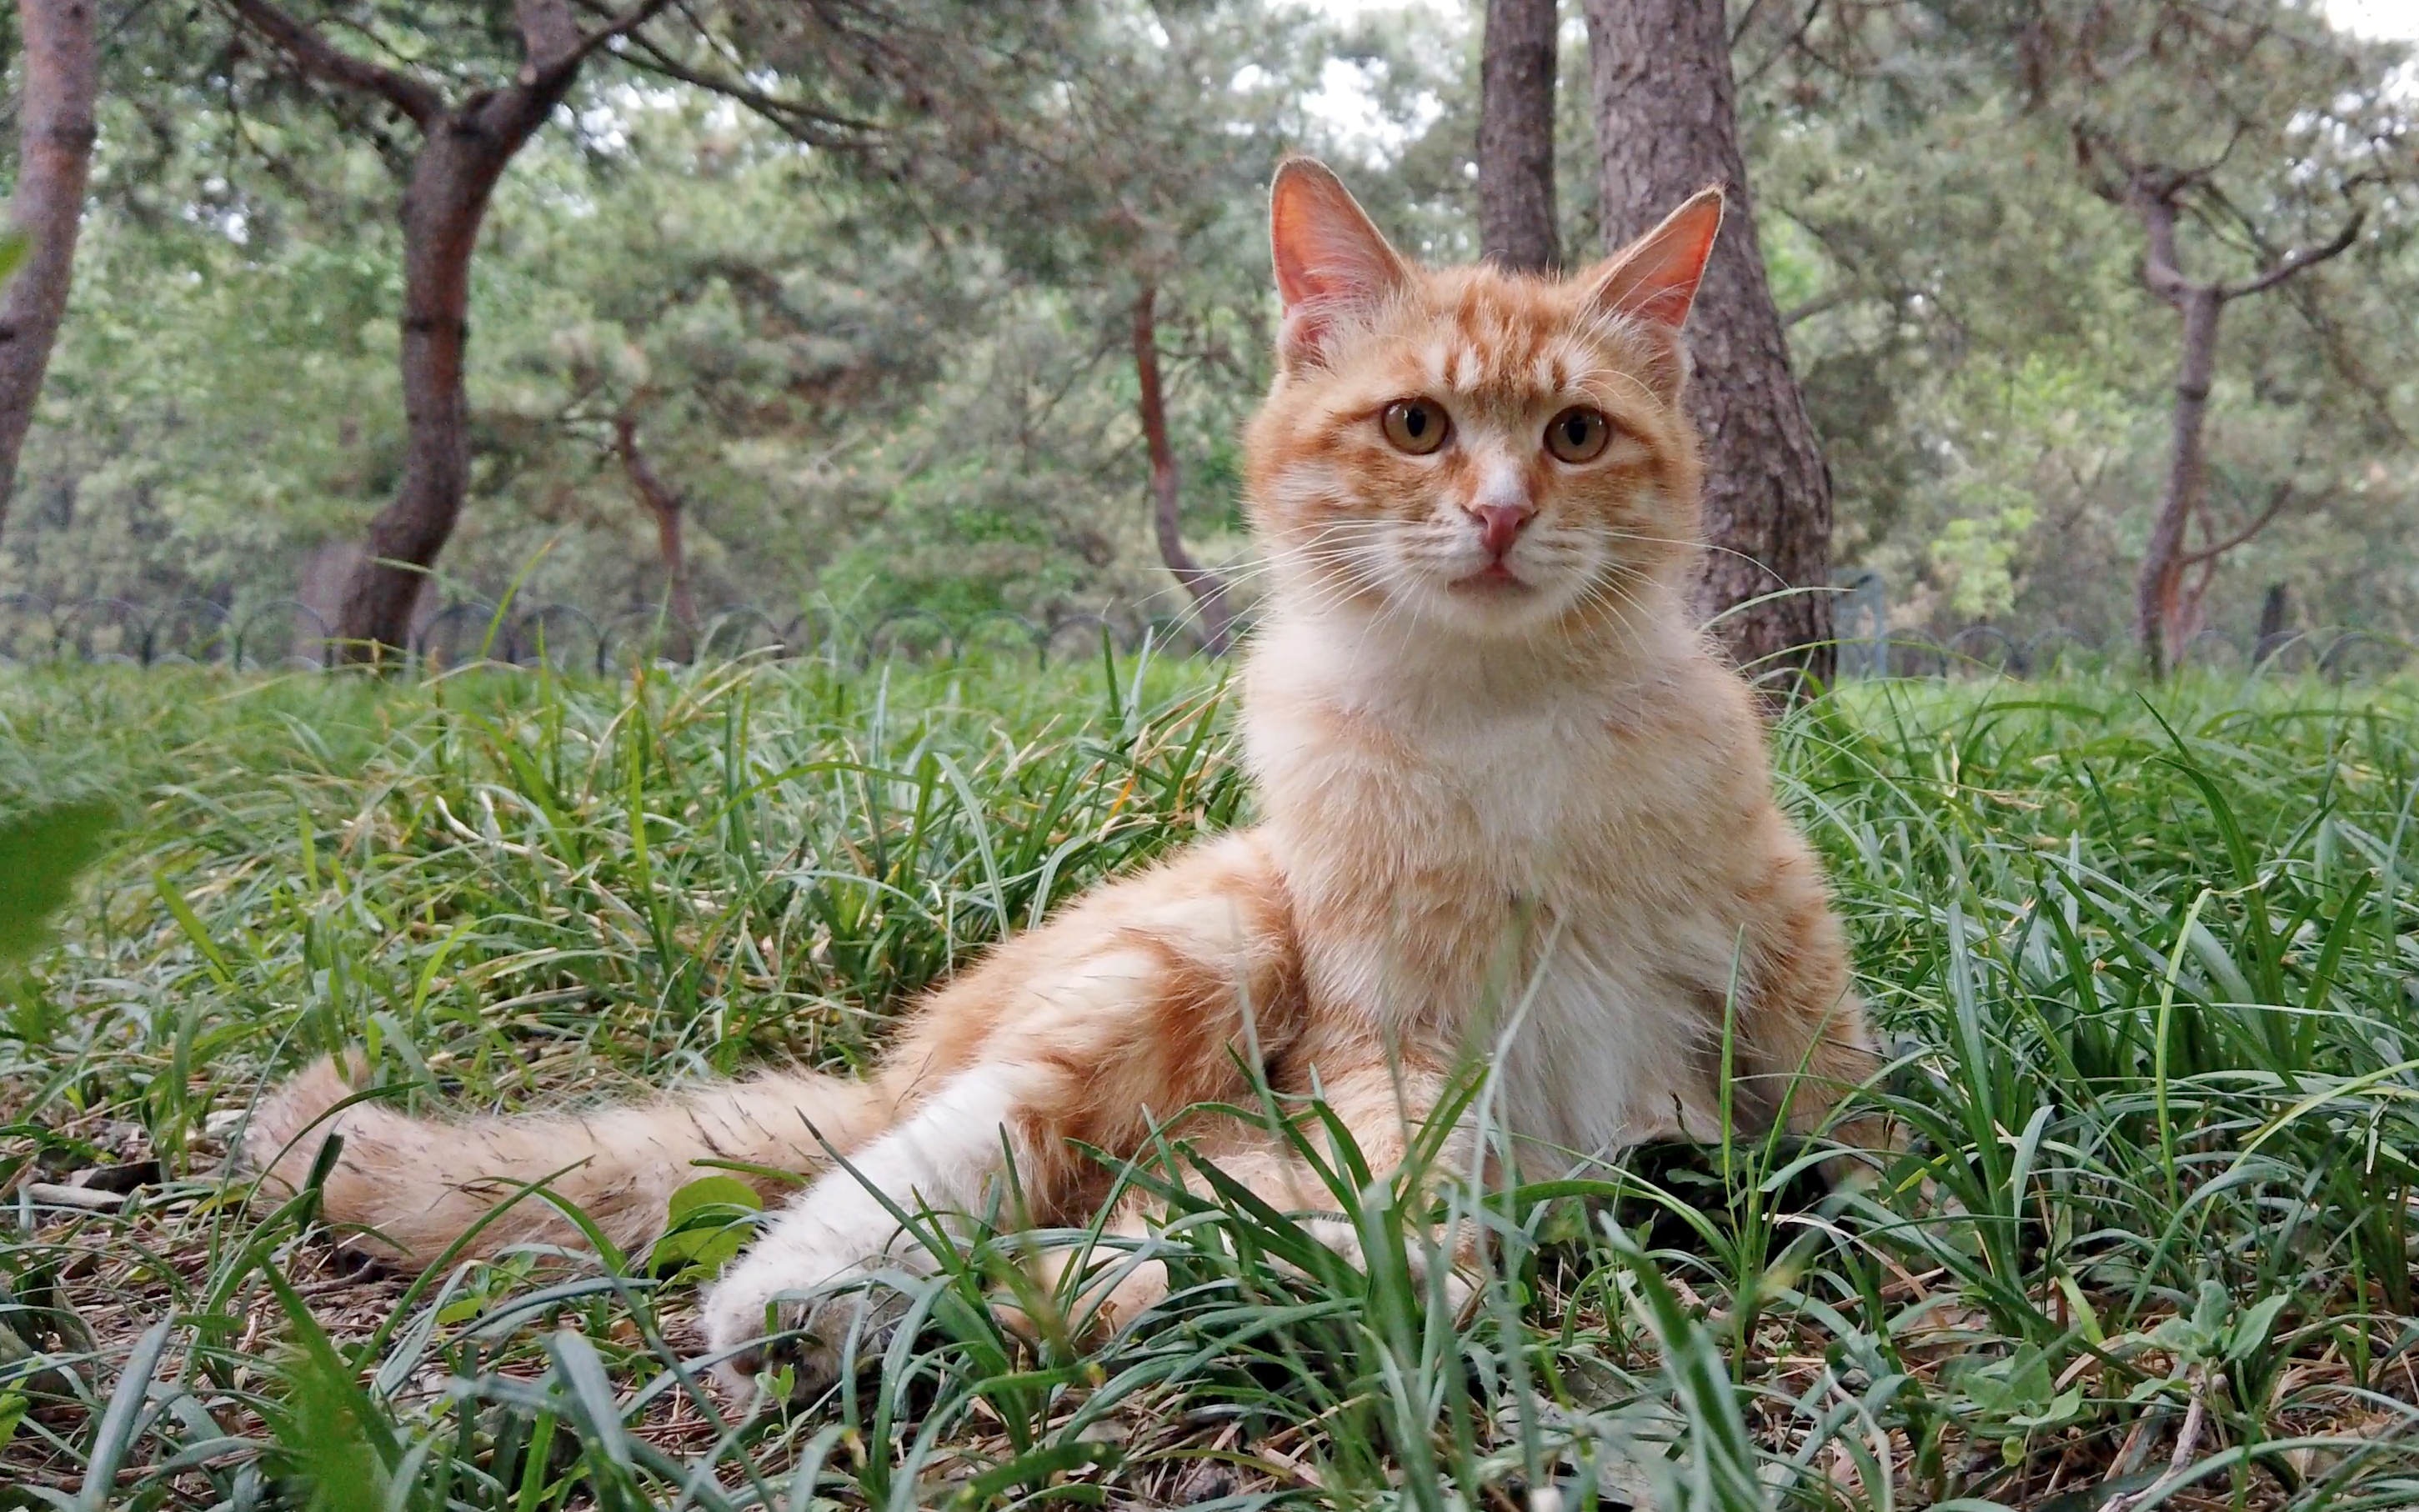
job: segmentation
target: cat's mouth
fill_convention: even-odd
[[[1502,561],[1497,561],[1477,572],[1452,580],[1450,586],[1454,591],[1487,594],[1525,592],[1533,585]]]

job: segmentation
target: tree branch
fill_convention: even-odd
[[[1851,302],[1858,297],[1858,291],[1842,284],[1814,296],[1781,313],[1780,319],[1784,328],[1789,328],[1835,308]]]
[[[525,67],[523,84],[536,84],[541,78],[578,69],[594,53],[637,31],[669,8],[671,0],[642,0],[627,11],[612,17],[600,29],[582,38],[560,0],[519,0],[516,12],[523,17],[523,36],[531,63]],[[541,10],[559,13],[562,23],[576,40],[566,47],[546,32],[554,58],[550,64],[539,65],[538,35],[530,29],[530,22]]]
[[[565,0],[516,0],[516,16],[523,39],[524,60],[512,85],[474,96],[465,107],[497,141],[518,145],[538,129],[569,91],[586,59],[615,38],[628,36],[665,8],[670,0],[642,0],[631,9],[615,16],[595,33],[582,36]]]
[[[403,73],[359,57],[330,43],[316,29],[300,21],[268,0],[222,0],[238,22],[282,52],[305,74],[336,86],[378,97],[425,130],[445,112],[445,101],[436,89]]]
[[[2143,222],[2146,243],[2142,273],[2145,285],[2161,299],[2180,305],[2194,286],[2180,269],[2176,233],[2178,211],[2170,192],[2165,192],[2163,184],[2148,181],[2143,175],[2135,175],[2136,182],[2128,193],[2127,201]]]
[[[1735,51],[1749,28],[1752,26],[1763,9],[1766,0],[1749,0],[1749,4],[1730,30],[1726,44],[1729,49]]]
[[[819,145],[834,143],[849,133],[871,133],[879,130],[877,123],[845,116],[796,101],[787,100],[736,82],[713,76],[676,60],[644,38],[633,38],[634,45],[624,60],[640,70],[694,85],[733,101],[761,116],[796,139]]]
[[[1805,41],[1826,0],[1810,0],[1786,39],[1773,48],[1764,60],[1739,80],[1737,88],[1743,92],[1755,86],[1786,55],[1794,50],[1803,48],[1820,60]],[[1742,19],[1729,40],[1734,52],[1753,19],[1755,7],[1751,6],[1749,14]]]
[[[517,82],[531,85],[564,66],[580,50],[581,35],[566,0],[514,0],[515,23],[521,39],[525,60]]]
[[[2078,165],[2087,175],[2092,193],[2111,204],[2134,212],[2142,222],[2146,244],[2141,271],[2142,282],[2153,294],[2180,309],[2193,286],[2181,271],[2176,232],[2179,210],[2178,199],[2190,176],[2134,162],[2119,146],[2099,138],[2077,120],[2069,124]],[[2112,174],[2104,164],[2113,162],[2116,171]]]
[[[2180,556],[2180,566],[2188,567],[2212,563],[2219,557],[2247,543],[2279,517],[2295,497],[2293,483],[2287,481],[2276,485],[2265,508],[2250,522],[2238,532],[2223,540]]]
[[[2356,207],[2335,235],[2323,244],[2295,250],[2265,271],[2241,284],[2220,286],[2219,296],[2224,301],[2258,294],[2349,250],[2356,240],[2364,224],[2365,212]]]

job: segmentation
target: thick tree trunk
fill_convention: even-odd
[[[48,363],[70,292],[75,247],[97,129],[98,52],[95,30],[95,0],[19,0],[23,63],[20,110],[21,155],[10,221],[26,243],[23,260],[0,298],[0,523],[4,525],[23,444],[30,427]]]
[[[1783,329],[1766,282],[1739,143],[1723,0],[1585,0],[1599,151],[1601,216],[1608,251],[1626,243],[1699,189],[1719,183],[1730,196],[1726,220],[1690,317],[1691,408],[1705,443],[1704,531],[1710,547],[1701,573],[1700,607],[1710,619],[1754,598],[1766,600],[1719,620],[1719,637],[1751,676],[1787,678],[1796,671],[1827,680],[1833,671],[1832,605],[1827,586],[1832,514],[1829,480],[1788,356]]]
[[[2164,677],[2192,634],[2184,585],[2186,534],[2206,489],[2205,421],[2216,359],[2222,301],[2221,290],[2209,285],[2185,287],[2176,298],[2182,318],[2182,348],[2179,363],[2168,468],[2136,585],[2136,631],[2151,677]]]
[[[1169,438],[1155,332],[1155,286],[1146,284],[1133,305],[1132,343],[1139,387],[1138,409],[1148,457],[1155,533],[1160,558],[1194,602],[1202,645],[1210,655],[1223,655],[1232,643],[1232,615],[1223,577],[1195,561],[1183,544],[1180,532],[1180,480]]]
[[[468,486],[470,465],[466,368],[470,267],[481,224],[501,172],[571,84],[567,71],[541,92],[522,86],[472,100],[430,123],[402,201],[406,278],[399,354],[407,428],[404,466],[395,497],[370,523],[365,559],[347,595],[337,632],[348,658],[366,661],[407,645],[412,607],[428,573],[455,526]]]
[[[617,412],[614,422],[615,452],[635,494],[655,521],[659,555],[667,574],[669,611],[684,629],[695,634],[697,615],[687,571],[684,534],[684,499],[664,482],[638,442],[636,412],[627,407]]]
[[[1557,0],[1488,0],[1482,59],[1482,96],[1477,154],[1482,253],[1507,269],[1528,271],[1547,270],[1560,265],[1554,168],[1554,127],[1559,8]]]

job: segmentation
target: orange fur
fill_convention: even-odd
[[[647,1239],[695,1161],[721,1158],[819,1176],[706,1297],[708,1335],[736,1365],[792,1298],[874,1261],[917,1262],[870,1182],[901,1206],[977,1208],[1007,1151],[1034,1224],[1080,1223],[1107,1194],[1110,1174],[1075,1146],[1139,1155],[1156,1124],[1203,1102],[1249,1102],[1251,1063],[1283,1094],[1321,1093],[1380,1170],[1394,1167],[1455,1068],[1478,1056],[1494,1071],[1491,1105],[1524,1163],[1568,1163],[1663,1134],[1715,1131],[1725,1022],[1732,1024],[1734,1114],[1810,1128],[1874,1063],[1818,866],[1773,799],[1753,698],[1689,621],[1683,594],[1697,540],[1698,450],[1681,407],[1687,366],[1679,334],[1721,210],[1704,194],[1603,267],[1560,282],[1480,268],[1420,270],[1397,255],[1325,169],[1297,161],[1279,173],[1272,219],[1284,321],[1279,378],[1248,435],[1250,514],[1275,585],[1246,672],[1242,725],[1264,820],[1090,895],[912,1008],[880,1072],[864,1083],[784,1073],[581,1116],[432,1122],[365,1105],[331,1113],[347,1088],[325,1065],[291,1081],[254,1122],[248,1147],[276,1182],[299,1182],[324,1127],[346,1137],[326,1189],[326,1214],[371,1243],[424,1262],[459,1237],[512,1184],[545,1178],[625,1245]],[[1320,1186],[1263,1131],[1234,1127],[1202,1136],[1225,1167],[1285,1208],[1324,1207]],[[1388,440],[1388,408],[1414,400],[1450,420],[1444,443],[1419,455]],[[471,1246],[574,1236],[550,1205],[526,1200]],[[1578,406],[1610,422],[1603,451],[1573,461],[1548,447],[1548,428]],[[1466,1129],[1437,1165],[1448,1175],[1471,1168]],[[808,1337],[824,1366],[837,1331],[810,1315]],[[1508,548],[1481,528],[1489,510],[1519,522]],[[1156,1281],[1136,1271],[1119,1304],[1148,1303]],[[826,1143],[855,1168],[830,1172]]]

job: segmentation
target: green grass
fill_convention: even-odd
[[[1094,881],[1249,812],[1209,670],[1120,667],[842,677],[811,668],[723,668],[608,687],[474,672],[419,686],[69,669],[0,679],[0,820],[99,795],[125,824],[45,949],[0,975],[0,1504],[486,1508],[1109,1504],[1762,1507],[2419,1506],[2419,1327],[2411,1296],[2419,1092],[2419,703],[2408,689],[2190,683],[2146,699],[2118,683],[1858,687],[1793,717],[1779,738],[1788,796],[1831,860],[1868,994],[1902,1054],[1874,1094],[1913,1132],[1909,1149],[1867,1185],[1825,1197],[1803,1176],[1812,1154],[1742,1136],[1708,1152],[1653,1151],[1594,1182],[1456,1196],[1487,1227],[1494,1279],[1465,1323],[1412,1279],[1420,1227],[1334,1149],[1338,1185],[1376,1256],[1365,1278],[1170,1153],[1174,1300],[1097,1349],[1007,1334],[984,1305],[1023,1242],[976,1227],[912,1293],[917,1325],[825,1400],[742,1416],[686,1370],[696,1272],[624,1257],[520,1257],[404,1277],[350,1272],[308,1220],[227,1179],[226,1128],[270,1077],[322,1050],[366,1045],[381,1078],[429,1103],[517,1104],[718,1072],[773,1057],[858,1065],[903,995]]]

